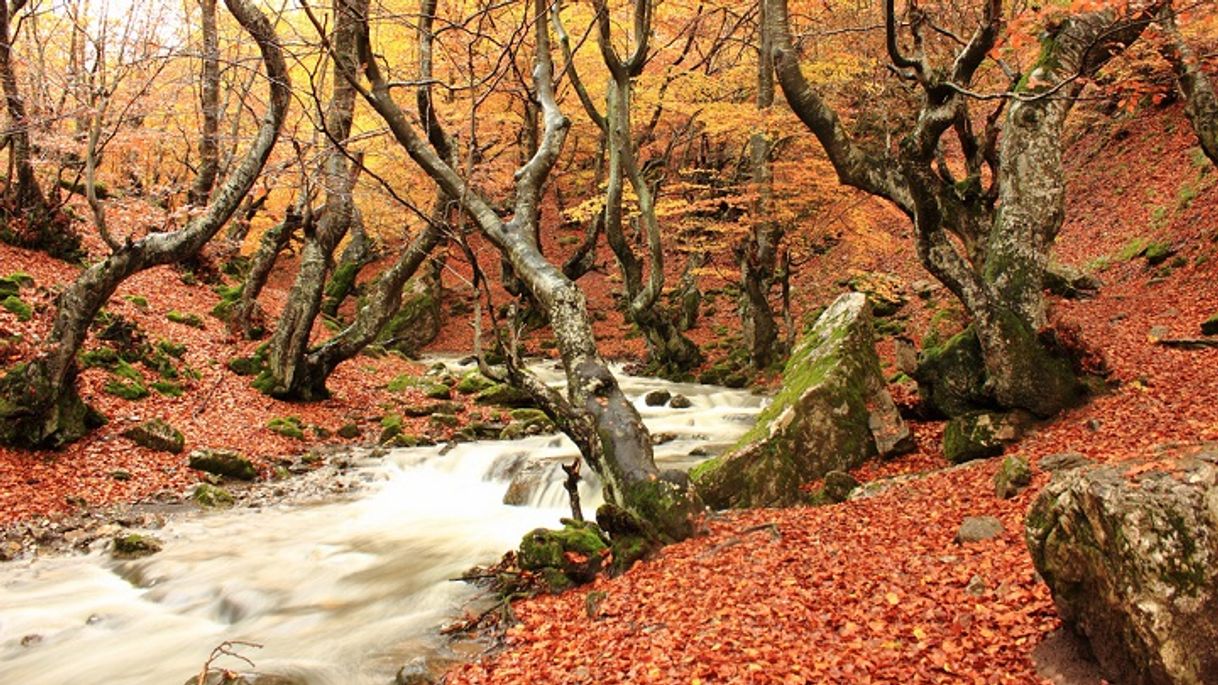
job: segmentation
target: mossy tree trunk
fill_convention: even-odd
[[[326,198],[315,232],[306,233],[297,274],[277,323],[268,348],[266,368],[254,384],[262,392],[281,399],[302,399],[311,395],[305,364],[313,326],[320,310],[327,274],[331,269],[334,250],[349,230],[354,215],[353,188],[355,176],[344,147],[350,134],[354,112],[355,90],[343,76],[357,68],[357,35],[359,22],[367,11],[367,0],[334,0],[335,25],[330,38],[334,68],[332,96],[325,115],[327,149],[322,169]]]
[[[364,26],[363,68],[370,87],[361,87],[361,94],[386,122],[392,134],[409,155],[459,205],[510,264],[535,300],[543,306],[555,335],[568,381],[567,393],[564,398],[524,372],[516,379],[553,411],[560,426],[575,441],[587,461],[604,480],[608,501],[618,504],[666,538],[679,539],[692,534],[691,516],[698,510],[698,503],[675,477],[662,477],[655,465],[649,435],[638,414],[598,352],[583,292],[538,250],[534,236],[540,216],[540,194],[558,156],[570,124],[559,109],[555,99],[547,17],[550,4],[543,0],[533,2],[536,53],[533,74],[536,95],[540,103],[543,127],[536,153],[516,173],[514,213],[510,220],[502,220],[488,201],[426,143],[390,95],[390,87],[372,53]]]
[[[312,214],[308,206],[301,203],[307,202],[307,198],[288,207],[282,222],[266,231],[261,237],[258,248],[251,258],[249,268],[243,284],[238,304],[234,311],[231,323],[232,328],[239,331],[248,339],[260,338],[264,332],[261,323],[255,321],[257,313],[257,299],[269,278],[279,254],[287,247],[296,231],[300,229],[304,223],[312,223]]]
[[[73,382],[76,372],[75,357],[96,314],[123,281],[134,274],[151,267],[176,262],[194,254],[218,232],[249,191],[266,162],[277,139],[289,105],[290,79],[277,36],[267,18],[248,0],[224,0],[231,13],[259,47],[269,84],[268,109],[245,156],[212,198],[206,210],[175,232],[153,233],[137,241],[129,242],[86,270],[61,293],[52,330],[43,343],[41,354],[33,361],[10,371],[0,382],[0,440],[27,447],[58,446],[81,437],[87,427],[87,413],[77,395]]]
[[[1195,51],[1190,47],[1177,28],[1174,8],[1168,3],[1159,14],[1159,23],[1166,35],[1159,50],[1172,66],[1177,80],[1177,85],[1186,103],[1185,111],[1194,129],[1202,150],[1214,165],[1218,165],[1218,99],[1212,83]]]

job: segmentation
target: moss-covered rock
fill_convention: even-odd
[[[119,559],[132,559],[147,556],[161,551],[162,545],[160,541],[152,536],[133,533],[117,536],[113,539],[112,556]]]
[[[609,545],[604,534],[595,523],[564,520],[564,527],[556,530],[538,528],[528,533],[522,538],[518,554],[518,562],[522,569],[539,573],[549,570],[557,570],[572,583],[579,584],[591,582],[603,568]]]
[[[233,506],[235,501],[232,495],[227,491],[222,488],[206,483],[201,483],[196,486],[191,495],[191,499],[200,506],[206,508],[227,508]]]
[[[249,459],[234,451],[221,449],[200,449],[191,452],[188,456],[188,463],[190,468],[226,477],[242,480],[251,481],[257,478],[257,470]]]
[[[430,399],[447,400],[451,398],[451,388],[441,383],[427,383],[423,389],[424,395]]]
[[[484,405],[493,405],[512,408],[532,407],[534,402],[531,396],[523,390],[506,383],[497,383],[475,394],[475,402]]]
[[[1022,492],[1032,481],[1032,471],[1027,460],[1019,456],[1009,455],[1003,459],[1002,463],[994,477],[995,492],[996,496],[1005,499],[1011,498]]]
[[[347,423],[340,427],[336,432],[339,437],[345,439],[354,439],[361,436],[362,432],[359,426],[354,423]]]
[[[800,486],[831,471],[849,469],[878,454],[890,454],[912,447],[910,435],[888,394],[877,357],[868,306],[864,295],[852,293],[840,297],[825,311],[810,332],[796,346],[784,370],[782,388],[751,429],[728,455],[702,463],[689,474],[703,500],[712,507],[790,505],[804,501]]]
[[[982,409],[994,408],[996,403],[985,387],[986,376],[984,359],[975,329],[970,326],[960,333],[950,338],[940,346],[924,348],[919,356],[916,370],[913,375],[918,384],[919,395],[924,405],[938,415],[946,417],[958,416]]]
[[[276,417],[269,420],[266,427],[273,432],[283,436],[301,440],[305,439],[305,426],[300,418],[295,416],[287,416],[283,417]]]
[[[1079,268],[1056,262],[1050,262],[1044,273],[1044,287],[1052,293],[1070,299],[1083,299],[1093,297],[1102,286],[1102,281],[1091,273]]]
[[[163,420],[154,418],[127,429],[120,434],[145,448],[172,453],[180,453],[184,447],[184,438],[181,432]]]
[[[65,386],[55,387],[47,378],[42,368],[36,364],[16,364],[0,376],[0,444],[29,448],[57,448],[77,440],[106,422],[105,417],[84,402],[74,389],[74,378],[69,378]]]
[[[959,464],[972,460],[996,456],[1002,453],[1004,445],[1017,439],[1021,436],[1029,421],[1027,416],[1019,412],[1004,413],[984,412],[976,412],[953,418],[945,427],[943,438],[943,449],[946,458],[953,463]]]
[[[841,471],[831,471],[824,476],[823,494],[830,502],[837,503],[845,502],[853,491],[861,485],[859,481],[847,472]]]
[[[454,388],[462,394],[475,394],[496,385],[495,381],[488,378],[476,370],[471,370],[464,374]]]
[[[203,328],[204,324],[201,318],[197,315],[192,313],[175,310],[167,312],[166,317],[169,321],[196,328]]]
[[[1036,570],[1051,590],[1060,618],[1086,640],[1107,678],[1129,684],[1210,683],[1218,672],[1218,650],[1213,649],[1218,633],[1218,448],[1208,445],[1148,456],[1168,468],[1148,470],[1138,463],[1088,466],[1058,473],[1038,497],[1025,520],[1025,536]]]
[[[6,310],[15,314],[20,321],[29,321],[33,315],[33,310],[31,306],[15,295],[10,295],[0,300],[0,306]]]

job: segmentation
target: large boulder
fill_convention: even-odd
[[[886,389],[875,348],[869,307],[863,294],[851,293],[839,297],[821,316],[811,331],[797,344],[784,370],[782,388],[772,402],[759,416],[756,424],[728,454],[700,463],[690,474],[705,503],[715,508],[795,505],[806,499],[799,486],[835,470],[846,471],[874,456],[893,454],[913,447],[912,438]]]
[[[980,343],[974,328],[970,326],[941,344],[924,348],[918,358],[917,365],[913,375],[918,384],[919,395],[923,404],[935,414],[947,417],[955,417],[982,409],[996,407],[995,401],[985,387],[986,373]]]
[[[427,274],[410,280],[403,288],[401,303],[397,311],[377,336],[377,343],[386,349],[396,350],[411,356],[416,355],[439,334],[442,313],[438,289],[435,281]]]
[[[1040,495],[1026,519],[1026,539],[1036,569],[1049,586],[1061,617],[1088,641],[1107,678],[1125,685],[1201,684],[1218,682],[1218,543],[1218,447],[1210,446],[1170,454],[1165,467],[1123,464],[1085,467],[1059,472]]]

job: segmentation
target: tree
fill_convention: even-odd
[[[12,369],[0,381],[0,443],[29,447],[56,447],[80,438],[90,426],[92,415],[75,390],[76,355],[95,316],[121,283],[134,274],[155,266],[177,262],[195,253],[218,232],[250,190],[271,153],[288,110],[290,94],[290,79],[280,44],[268,19],[248,0],[224,0],[229,10],[258,46],[268,81],[268,105],[256,135],[242,160],[217,191],[204,211],[173,232],[154,232],[136,240],[128,240],[102,260],[85,269],[60,295],[53,326],[36,359]]]
[[[358,65],[357,36],[365,7],[355,0],[334,0],[333,11],[335,19],[332,40],[333,77],[332,94],[323,121],[326,143],[321,175],[326,198],[314,231],[306,233],[296,277],[277,323],[268,347],[266,367],[254,384],[266,394],[283,399],[315,399],[313,384],[305,372],[304,366],[314,322],[319,312],[324,290],[326,274],[330,270],[333,253],[350,228],[356,211],[353,196],[354,176],[346,145],[352,129],[356,92],[344,75],[352,73]]]
[[[219,42],[216,15],[216,0],[199,0],[201,12],[202,45],[202,64],[200,78],[200,108],[202,115],[202,123],[199,148],[200,160],[194,182],[189,190],[188,203],[199,207],[206,203],[219,172],[219,130],[220,108]]]
[[[702,356],[696,345],[683,334],[674,312],[660,302],[664,286],[664,252],[655,203],[656,187],[645,178],[637,157],[637,145],[632,126],[632,82],[642,74],[648,61],[653,7],[651,0],[636,0],[633,4],[633,51],[625,60],[614,48],[609,8],[603,0],[594,1],[598,45],[609,76],[606,89],[606,108],[603,115],[596,107],[576,72],[569,44],[557,10],[554,14],[555,25],[567,59],[567,72],[590,119],[604,133],[608,155],[608,169],[603,217],[604,233],[623,273],[626,319],[638,326],[645,338],[653,366],[662,373],[688,371],[702,362]],[[640,259],[632,247],[624,229],[623,192],[627,181],[636,196],[639,222],[647,245],[646,257]]]
[[[1175,8],[1168,2],[1159,13],[1158,22],[1165,34],[1165,39],[1160,45],[1160,51],[1171,65],[1175,74],[1178,88],[1186,103],[1185,112],[1195,131],[1202,150],[1214,164],[1218,166],[1218,96],[1209,77],[1204,71],[1201,61],[1183,37],[1177,25]]]
[[[1004,29],[1003,2],[986,0],[978,27],[948,63],[939,63],[925,46],[928,18],[911,9],[912,19],[904,24],[897,19],[893,0],[885,0],[885,47],[893,69],[922,92],[920,108],[902,135],[897,150],[869,150],[859,143],[801,71],[788,26],[787,0],[767,0],[776,74],[789,104],[818,140],[843,183],[888,200],[913,219],[920,262],[958,298],[970,314],[984,360],[985,391],[1000,406],[1026,409],[1044,417],[1054,414],[1075,399],[1078,389],[1069,362],[1038,335],[1047,324],[1043,285],[1049,252],[1064,218],[1065,184],[1061,158],[1062,133],[1067,117],[1089,78],[1142,33],[1153,7],[1126,15],[1109,8],[1064,16],[1048,25],[1041,38],[1041,53],[1023,78],[1015,79],[1011,89],[990,99],[969,90]],[[965,177],[957,178],[944,158],[944,136],[954,132],[964,158]],[[999,103],[986,115],[984,132],[976,132],[970,102],[993,99]],[[917,51],[906,56],[901,45],[901,29],[908,24]]]
[[[559,155],[570,123],[556,105],[546,0],[534,0],[532,22],[535,37],[533,79],[542,126],[535,153],[516,171],[511,219],[501,219],[490,202],[436,152],[418,132],[393,98],[370,42],[366,21],[362,28],[360,57],[367,85],[358,84],[360,94],[386,123],[395,140],[447,196],[456,200],[484,237],[505,257],[531,297],[543,307],[555,335],[568,382],[565,398],[542,383],[517,364],[508,364],[512,380],[529,391],[554,416],[559,426],[572,438],[587,461],[603,479],[607,499],[625,509],[663,538],[680,539],[692,534],[691,515],[699,509],[697,499],[686,489],[682,477],[657,472],[648,433],[638,414],[598,352],[583,292],[541,253],[534,238],[540,216],[540,200],[544,185]]]
[[[6,212],[11,215],[0,229],[0,236],[7,242],[36,249],[42,249],[55,256],[73,260],[80,256],[80,238],[72,229],[65,217],[51,210],[36,175],[32,158],[31,127],[13,63],[13,41],[12,18],[26,5],[26,0],[0,0],[0,85],[3,89],[9,121],[5,142],[10,150],[10,165],[15,171],[16,179],[9,178],[4,193]]]

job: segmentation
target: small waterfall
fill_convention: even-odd
[[[474,589],[448,580],[475,564],[492,562],[533,527],[554,525],[570,512],[560,466],[578,455],[575,446],[561,434],[507,441],[470,442],[452,446],[395,450],[383,458],[359,461],[359,476],[369,483],[354,499],[309,505],[282,505],[255,510],[213,512],[177,518],[155,534],[165,542],[163,551],[149,558],[118,563],[99,551],[87,556],[27,560],[0,565],[0,683],[35,685],[93,682],[109,685],[175,685],[198,671],[212,647],[227,639],[263,644],[262,649],[244,651],[262,671],[294,677],[312,685],[383,685],[404,661],[443,649],[435,629],[452,618]],[[764,400],[746,392],[618,375],[657,439],[656,456],[660,468],[687,468],[707,454],[723,449],[751,426]],[[646,407],[643,395],[658,388],[688,397],[690,408]],[[596,477],[585,466],[580,498],[589,517],[602,500]],[[532,484],[518,495],[519,506],[504,504],[505,495],[526,475]],[[539,371],[550,384],[561,385],[561,376],[544,366]],[[239,669],[242,664],[225,661],[216,665]]]

